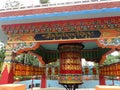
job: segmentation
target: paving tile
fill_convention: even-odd
[[[33,90],[67,90],[64,88],[58,88],[53,87],[49,88],[33,88]],[[93,88],[78,88],[80,89],[75,89],[78,90],[96,90]],[[28,89],[26,90],[30,90],[32,89]]]

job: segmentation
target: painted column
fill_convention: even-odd
[[[84,46],[80,43],[73,43],[71,44],[61,44],[59,45],[60,57],[60,72],[59,83],[62,84],[81,84],[82,82],[82,72],[81,57],[81,48],[82,50]]]
[[[4,62],[2,68],[1,75],[0,84],[7,84],[15,82],[14,81],[14,69],[13,71],[14,65],[13,60],[15,59],[15,55],[12,51],[12,46],[10,45],[6,45],[6,49]]]
[[[99,85],[106,85],[105,78],[103,75],[99,75]]]
[[[43,72],[41,76],[41,84],[40,88],[46,88],[47,86],[47,81],[46,72],[46,68],[47,67],[43,68],[42,72],[43,70]]]
[[[102,70],[102,67],[99,67],[99,85],[106,85],[106,82],[104,74],[106,72],[102,72],[105,70]]]
[[[99,67],[99,85],[106,85],[106,82],[104,74],[105,73],[102,67]]]

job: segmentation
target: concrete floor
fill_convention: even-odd
[[[40,88],[36,87],[38,88],[28,89],[26,90],[67,90],[64,88],[58,88],[54,87],[46,88]],[[96,90],[93,88],[78,88],[80,89],[75,89],[78,90]]]

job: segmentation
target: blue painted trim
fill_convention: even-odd
[[[66,16],[79,15],[87,15],[92,14],[107,13],[114,12],[115,13],[120,12],[120,8],[114,7],[116,8],[108,8],[98,9],[88,10],[78,11],[64,12],[57,12],[53,13],[39,14],[28,15],[22,16],[14,16],[4,17],[0,18],[0,21],[6,21],[17,20],[30,19],[33,18],[31,19],[35,19],[39,18],[39,19],[43,18],[47,18],[58,17],[64,16],[68,17]]]

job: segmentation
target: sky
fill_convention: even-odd
[[[4,45],[1,41],[0,44],[0,48],[4,46]]]
[[[112,52],[114,53],[110,53],[115,56],[116,56],[120,54],[116,51]]]
[[[82,66],[86,66],[86,62],[89,66],[94,66],[94,62],[87,61],[84,59],[82,59]]]

